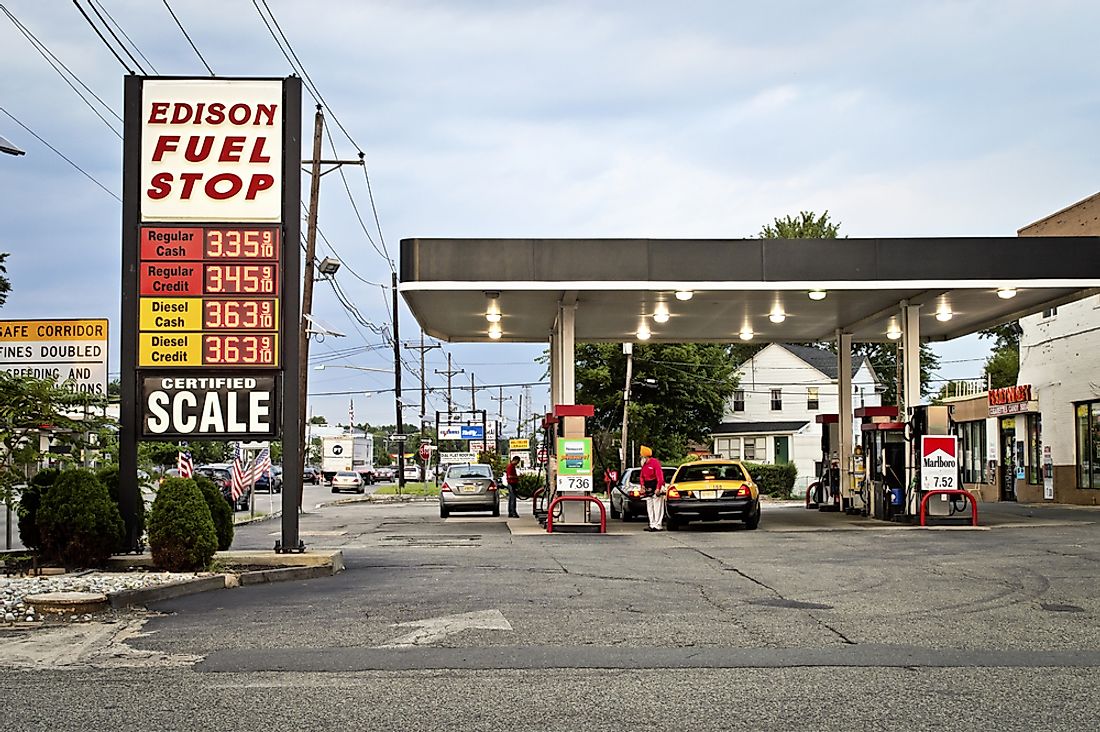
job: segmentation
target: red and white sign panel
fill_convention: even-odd
[[[953,490],[960,489],[958,482],[958,442],[956,436],[921,436],[921,487],[924,491],[949,489]]]
[[[142,86],[141,221],[280,222],[282,206],[283,84],[277,80],[179,80],[149,79]]]

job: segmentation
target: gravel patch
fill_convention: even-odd
[[[209,572],[190,573],[138,572],[111,573],[107,572],[89,572],[54,576],[7,578],[0,579],[0,615],[5,623],[42,621],[43,616],[24,601],[25,596],[53,592],[90,592],[108,595],[119,591],[142,589],[179,581],[211,576]],[[73,620],[88,620],[87,616],[71,616]]]

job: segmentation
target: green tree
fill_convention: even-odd
[[[42,455],[39,445],[39,434],[45,429],[54,443],[68,448],[70,455],[90,444],[91,438],[108,423],[109,419],[102,414],[103,397],[72,391],[50,379],[41,379],[13,375],[6,372],[0,372],[0,493],[6,500],[10,500],[12,486],[25,480],[27,475],[38,463]]]
[[[316,415],[311,417],[310,417],[307,423],[314,425],[327,425],[327,419],[322,415]]]
[[[772,224],[763,226],[759,234],[760,239],[830,239],[839,238],[839,223],[834,223],[829,220],[829,213],[827,209],[819,218],[812,212],[802,211],[797,218],[789,216],[782,219],[775,218]]]
[[[6,259],[9,255],[9,253],[0,253],[0,308],[5,304],[7,295],[10,292],[11,288],[10,282],[6,276],[6,268],[5,263]]]
[[[702,441],[721,420],[727,403],[736,385],[729,347],[719,344],[636,344],[634,348],[633,386],[629,411],[629,439],[635,444],[648,444],[661,459],[678,459],[684,456],[689,441]],[[589,432],[593,436],[597,465],[617,465],[623,413],[623,388],[625,384],[625,358],[620,344],[578,344],[575,353],[577,396],[579,402],[594,405],[594,415],[589,425]]]
[[[162,484],[153,503],[149,516],[148,531],[151,554],[157,567],[169,571],[187,571],[204,569],[210,562],[218,547],[218,537],[213,519],[201,491],[192,479],[168,478]]]
[[[984,373],[988,378],[991,388],[1000,388],[1016,385],[1019,371],[1019,344],[1022,333],[1022,329],[1018,321],[1014,321],[980,332],[979,338],[993,338],[994,342],[991,354],[987,360],[984,369]]]
[[[840,224],[829,221],[829,213],[827,209],[820,217],[809,211],[803,211],[796,217],[775,218],[772,224],[763,226],[759,234],[761,239],[831,239],[840,238]],[[898,346],[893,343],[854,343],[852,349],[854,359],[862,356],[867,358],[884,388],[882,399],[882,404],[896,404],[898,396],[897,379],[897,364]],[[939,364],[939,359],[929,346],[922,344],[920,351],[921,390],[924,395],[932,394],[932,377]],[[739,364],[745,362],[763,348],[763,344],[735,344],[733,353]],[[835,353],[837,344],[833,341],[822,343],[810,343],[805,345],[824,347]]]

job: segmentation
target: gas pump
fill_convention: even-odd
[[[816,490],[812,491],[811,500],[807,503],[808,507],[815,507],[820,511],[839,511],[841,506],[840,466],[838,457],[839,447],[839,416],[835,414],[818,414],[816,420],[822,427],[821,449],[822,449],[821,471],[815,484]]]
[[[594,415],[593,405],[555,405],[547,420],[547,444],[552,450],[548,466],[547,528],[553,527],[555,532],[568,531],[577,532],[602,530],[603,522],[598,520],[594,526],[592,507],[600,502],[592,496],[594,487],[592,439],[586,435],[586,420]],[[598,510],[601,517],[604,511]]]
[[[861,420],[861,435],[862,449],[865,465],[865,487],[864,494],[869,505],[865,506],[865,514],[880,520],[897,520],[905,517],[906,461],[908,446],[905,439],[906,422],[897,421],[898,408],[890,406],[862,407],[855,410],[855,416]]]

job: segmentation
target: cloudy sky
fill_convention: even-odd
[[[400,239],[413,236],[558,237],[747,237],[775,218],[803,210],[829,211],[847,236],[1003,235],[1099,190],[1100,69],[1095,62],[1095,28],[1100,26],[1100,3],[1080,1],[858,2],[586,2],[267,0],[314,84],[366,156],[385,243],[395,257]],[[8,251],[13,291],[0,315],[5,318],[104,316],[119,321],[120,204],[0,111],[0,133],[27,151],[26,157],[0,156],[0,251]],[[3,0],[3,6],[107,104],[100,121],[5,15],[0,15],[0,106],[117,195],[121,193],[120,125],[123,68],[70,1]],[[169,0],[208,65],[219,75],[281,76],[292,72],[251,0]],[[323,181],[320,228],[348,265],[337,278],[368,323],[387,322],[385,303],[388,266],[360,229],[342,182],[334,173]],[[205,68],[160,1],[98,0],[160,74],[204,74]],[[442,384],[447,354],[480,384],[542,381],[543,367],[532,362],[541,345],[446,345],[427,356],[430,387]],[[384,367],[391,356],[373,330],[353,322],[327,286],[319,285],[313,311],[330,327],[348,335],[313,346],[313,355],[333,365]],[[370,390],[393,384],[387,375],[331,367],[311,374],[311,392]],[[977,376],[989,343],[972,337],[941,346],[943,378]],[[355,397],[356,420],[393,422],[392,396]],[[313,397],[312,412],[345,421],[349,397]],[[361,212],[370,210],[363,176],[350,168],[347,181]],[[336,130],[337,153],[353,158],[355,146]],[[403,309],[402,338],[418,338],[415,322]],[[496,406],[494,389],[478,393],[479,406]],[[519,389],[510,388],[504,409],[514,415]],[[111,371],[118,371],[118,338],[114,338]],[[546,388],[536,386],[536,407],[546,403]]]

